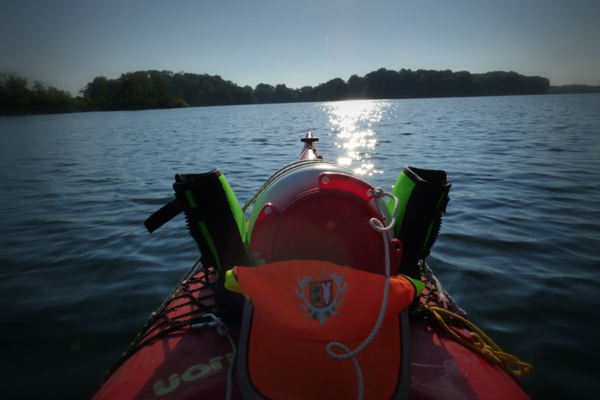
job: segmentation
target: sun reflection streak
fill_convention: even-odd
[[[325,111],[329,113],[329,121],[332,133],[336,134],[337,139],[336,146],[345,150],[347,154],[338,158],[337,162],[342,165],[353,168],[356,173],[369,176],[383,171],[376,169],[370,159],[377,145],[376,132],[372,129],[372,125],[376,125],[382,118],[383,112],[389,107],[389,102],[373,101],[346,101],[325,104]]]

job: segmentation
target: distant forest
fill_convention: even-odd
[[[242,87],[217,75],[199,74],[153,70],[124,73],[117,79],[108,79],[102,76],[96,78],[80,91],[79,96],[74,97],[69,93],[37,81],[30,88],[26,79],[14,73],[0,73],[0,115],[10,115],[153,109],[252,104],[333,101],[364,99],[401,99],[450,97],[524,95],[600,92],[600,86],[573,85],[565,86],[551,86],[547,78],[536,76],[526,76],[513,72],[494,71],[483,74],[472,74],[466,71],[455,72],[447,71],[402,69],[398,71],[382,68],[362,76],[353,75],[346,81],[340,78],[330,80],[315,87],[307,86],[297,89],[288,88],[285,84],[271,85],[262,83],[253,88],[249,86]]]
[[[550,86],[546,94],[575,94],[596,93],[600,93],[600,86],[593,86],[577,84],[571,84],[573,85]]]

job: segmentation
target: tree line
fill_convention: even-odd
[[[549,94],[577,94],[596,93],[600,93],[600,85],[592,86],[588,85],[574,84],[569,85],[555,86],[550,86],[547,92]]]
[[[125,73],[116,79],[108,79],[103,76],[97,77],[83,88],[77,97],[37,81],[30,89],[27,80],[13,73],[0,73],[0,115],[59,113],[89,111],[138,110],[208,106],[302,102],[336,101],[362,99],[403,99],[420,98],[546,94],[551,84],[547,78],[536,76],[526,76],[513,72],[498,71],[481,74],[475,74],[465,71],[454,72],[450,70],[418,70],[402,69],[398,71],[382,68],[362,76],[353,75],[346,81],[340,78],[332,79],[315,87],[307,86],[297,89],[288,88],[285,84],[272,85],[261,83],[254,88],[247,86],[242,87],[217,75],[151,70]]]
[[[46,85],[42,82],[36,80],[30,89],[27,80],[14,73],[0,73],[0,115],[40,114],[59,113],[67,113],[87,110],[81,98],[75,98],[68,92],[62,91],[52,86]]]

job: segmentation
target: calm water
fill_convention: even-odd
[[[173,176],[177,173],[201,173],[218,166],[227,177],[240,202],[245,203],[272,173],[299,156],[300,138],[309,130],[320,138],[319,149],[326,158],[344,163],[368,176],[372,183],[389,191],[404,166],[445,169],[454,185],[441,235],[428,262],[462,309],[504,350],[534,365],[534,372],[522,380],[533,399],[592,398],[599,392],[597,357],[600,353],[596,332],[600,327],[600,112],[600,95],[551,96],[379,101],[199,108],[181,110],[103,113],[0,118],[0,274],[2,355],[0,359],[0,399],[90,399],[107,368],[113,364],[196,258],[198,253],[181,217],[149,236],[142,223],[151,213],[171,199]]]

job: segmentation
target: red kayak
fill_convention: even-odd
[[[152,232],[182,211],[202,255],[148,322],[117,364],[110,369],[104,382],[94,399],[231,399],[302,398],[486,399],[528,399],[517,378],[532,370],[530,366],[503,352],[468,320],[467,316],[452,300],[424,261],[436,239],[450,186],[443,172],[406,167],[393,188],[394,199],[385,204],[376,188],[349,169],[322,159],[316,149],[316,138],[309,133],[303,140],[304,145],[299,160],[285,167],[268,180],[249,203],[255,204],[248,222],[225,178],[218,170],[196,175],[178,175],[174,186],[176,198],[146,221],[146,227]],[[421,282],[424,288],[409,306],[373,331],[371,341],[354,360],[329,362],[324,350],[312,350],[313,338],[288,332],[277,323],[267,330],[269,313],[239,294],[227,290],[226,275],[234,266],[257,267],[284,264],[290,260],[355,269],[386,282],[398,275]],[[331,325],[339,313],[352,304],[349,293],[337,274],[298,278],[291,305],[299,304],[300,322],[311,321],[316,329]],[[346,339],[342,333],[339,339],[354,351],[364,340]],[[384,300],[375,301],[373,320],[387,309],[379,303],[389,301],[384,294]],[[381,221],[381,229],[371,229],[368,222],[374,219]],[[356,311],[352,325],[361,325],[363,320]],[[300,345],[286,345],[286,334]],[[365,322],[369,332],[373,323]]]

